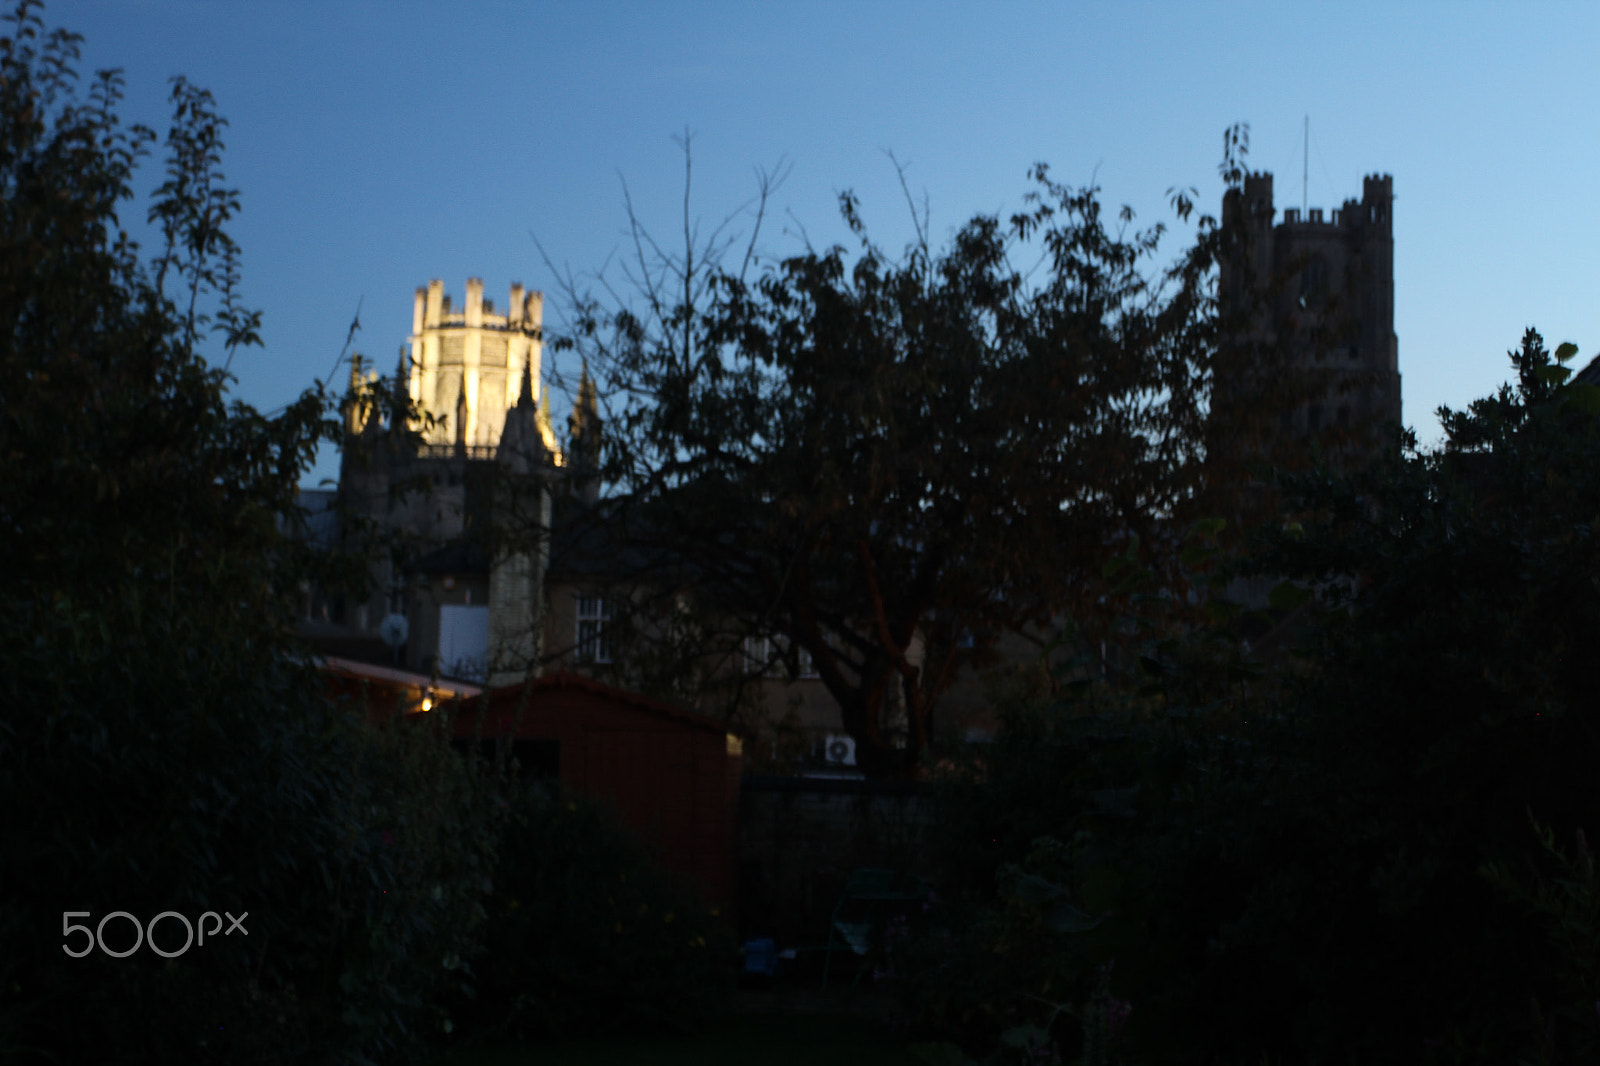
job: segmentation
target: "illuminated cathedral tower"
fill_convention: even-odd
[[[552,429],[541,372],[542,296],[514,283],[505,314],[497,314],[478,279],[468,280],[464,307],[454,308],[439,279],[415,293],[412,330],[389,392],[410,398],[421,435],[398,432],[402,412],[368,399],[381,381],[360,356],[353,357],[338,497],[353,535],[381,532],[391,545],[372,562],[370,592],[339,607],[338,618],[357,638],[374,638],[385,620],[400,615],[408,622],[392,659],[412,669],[460,679],[518,679],[536,660],[553,493],[570,492],[560,473],[566,459]]]
[[[497,314],[492,301],[484,299],[481,279],[468,279],[464,306],[456,311],[440,279],[416,290],[409,348],[409,392],[415,406],[441,420],[423,431],[426,446],[459,446],[472,455],[487,456],[500,442],[508,411],[518,403],[519,382],[530,380],[535,405],[542,399],[541,356],[542,295],[513,283],[506,313]],[[553,453],[556,441],[546,425],[542,430]]]

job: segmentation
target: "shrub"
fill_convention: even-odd
[[[477,1001],[461,1009],[480,1033],[547,1036],[637,1028],[687,1028],[709,1017],[732,982],[736,957],[729,925],[685,886],[672,879],[633,841],[607,808],[588,800],[561,794],[547,783],[525,782],[515,796],[503,841],[487,923],[487,953],[477,965]]]
[[[1115,997],[1133,1001],[1124,1053],[1143,1063],[1334,1062],[1413,1058],[1443,1062],[1570,1061],[1592,1049],[1591,887],[1584,862],[1554,850],[1549,841],[1600,821],[1591,778],[1600,759],[1586,656],[1599,634],[1600,389],[1561,383],[1566,373],[1531,330],[1513,356],[1521,384],[1444,418],[1449,442],[1432,455],[1411,450],[1354,479],[1313,478],[1300,486],[1304,521],[1272,536],[1261,565],[1323,591],[1309,662],[1244,698],[1220,675],[1177,699],[1159,662],[1157,701],[1126,685],[1115,700],[1094,699],[1095,686],[1013,716],[1005,739],[984,757],[984,783],[956,784],[945,835],[955,860],[980,874],[971,884],[986,920],[968,930],[979,946],[1017,965],[970,968],[972,983],[953,992],[1004,1007],[1030,997],[1080,1004],[1087,970],[1115,958]],[[1100,924],[1058,945],[1004,935],[1009,891],[994,872],[1025,863],[1039,837],[1071,841],[1089,833],[1052,884]],[[1533,908],[1518,908],[1481,873],[1487,869],[1503,887],[1523,885]],[[1057,1000],[1039,989],[1058,974],[1079,986]],[[1528,811],[1553,827],[1530,846]]]
[[[20,611],[6,615],[4,640],[27,651],[7,656],[3,699],[32,713],[7,715],[0,751],[0,804],[27,813],[0,838],[0,864],[29,876],[8,879],[0,900],[7,918],[0,967],[12,1047],[104,1062],[279,1062],[394,1053],[439,1024],[439,995],[462,980],[479,933],[495,825],[485,819],[484,784],[465,775],[454,753],[420,730],[375,729],[318,701],[316,674],[286,662],[272,671],[237,670],[215,653],[194,654],[201,634],[177,630],[170,646],[133,636],[105,645],[67,619],[38,619]],[[63,954],[62,911],[88,911],[90,924],[119,909],[144,920],[171,909],[195,921],[205,911],[246,915],[244,935],[219,936],[166,961],[145,948],[126,958]],[[232,693],[230,700],[195,704],[185,697],[188,684]],[[171,950],[183,935],[174,923],[161,934]]]

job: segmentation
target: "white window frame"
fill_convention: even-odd
[[[582,663],[609,664],[613,662],[613,650],[609,624],[612,620],[612,601],[603,595],[588,595],[575,593],[575,650],[577,660]]]
[[[767,678],[782,678],[785,673],[781,658],[775,658],[776,642],[769,636],[745,636],[742,647],[745,658],[745,673]]]
[[[787,678],[786,656],[781,653],[781,644],[778,638],[767,636],[745,636],[742,645],[746,673],[768,678]],[[793,645],[796,655],[796,680],[817,679],[819,675],[811,655],[804,647]]]

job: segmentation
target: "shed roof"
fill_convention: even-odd
[[[722,735],[732,732],[726,724],[712,717],[683,709],[655,699],[566,670],[561,670],[524,682],[517,682],[490,690],[482,696],[489,704],[520,698],[525,683],[530,687],[530,697],[561,691],[580,691],[651,714],[671,719],[694,728]],[[468,702],[465,708],[469,713],[478,706],[479,700]]]
[[[476,685],[431,677],[427,675],[326,654],[317,660],[317,665],[327,674],[349,678],[353,680],[385,683],[396,686],[417,688],[426,691],[431,691],[436,699],[447,700],[456,697],[466,699],[478,696],[483,689]]]

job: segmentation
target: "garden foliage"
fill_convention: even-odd
[[[564,795],[544,782],[524,782],[516,788],[488,910],[486,953],[476,964],[476,995],[459,1009],[472,1030],[482,1035],[540,1038],[693,1028],[712,1016],[731,984],[736,959],[730,926],[688,887],[676,881],[622,828],[613,811],[595,801]]]
[[[272,416],[226,400],[228,377],[199,354],[212,341],[230,356],[256,343],[259,315],[238,303],[239,254],[226,229],[240,202],[219,171],[224,125],[207,92],[175,79],[163,177],[148,211],[156,248],[146,255],[119,218],[156,133],[120,121],[121,76],[109,71],[78,88],[76,36],[45,29],[35,4],[22,2],[6,20],[0,55],[0,542],[11,575],[0,592],[0,776],[0,1052],[26,1061],[167,1062],[362,1061],[401,1054],[442,1023],[440,996],[462,980],[479,928],[496,827],[479,813],[481,786],[438,739],[423,732],[374,731],[322,699],[320,678],[290,638],[291,601],[312,562],[279,532],[317,445],[337,428],[320,385]],[[144,947],[126,957],[66,954],[62,927],[70,910],[93,929],[107,913],[124,910],[143,923],[168,910],[196,922],[205,911],[244,915],[243,931],[217,935],[169,960]],[[106,946],[121,951],[136,941],[121,917],[105,925]],[[169,918],[159,928],[167,951],[182,943],[181,923]]]
[[[1190,632],[1170,648],[1208,646],[1186,666],[1148,642],[1108,661],[1111,670],[1018,708],[974,772],[948,785],[952,877],[961,872],[980,916],[974,948],[933,966],[946,1033],[991,1048],[1003,1026],[1052,1018],[1056,1048],[1084,1052],[1089,1029],[1046,1003],[1089,1004],[1095,980],[1112,961],[1112,998],[1133,1005],[1114,1053],[1129,1062],[1583,1061],[1596,1045],[1593,876],[1580,830],[1600,823],[1592,782],[1600,751],[1589,650],[1600,637],[1600,434],[1593,388],[1566,381],[1571,345],[1552,356],[1531,330],[1511,356],[1519,381],[1462,412],[1441,411],[1447,442],[1427,453],[1410,445],[1356,478],[1310,477],[1295,488],[1301,511],[1260,539],[1253,565],[1296,581],[1313,627],[1262,676],[1239,672],[1228,647],[1238,623]],[[1089,916],[1081,927],[1050,927],[1060,901]],[[1578,840],[1575,855],[1552,841]]]

